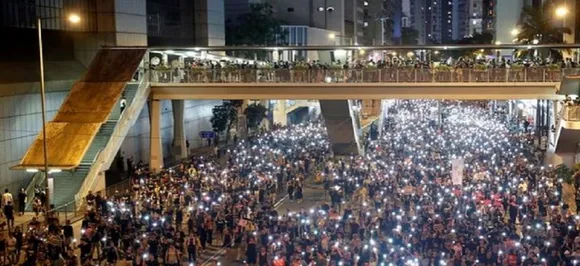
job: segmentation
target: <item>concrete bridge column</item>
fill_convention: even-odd
[[[184,122],[184,100],[172,100],[172,106],[174,122],[174,126],[173,149],[173,154],[177,160],[180,160],[187,157],[188,151],[187,151],[185,135]]]
[[[286,103],[286,100],[277,100],[275,110],[274,108],[273,115],[273,120],[274,124],[279,124],[283,126],[287,125]]]
[[[161,115],[161,111],[160,100],[156,100],[152,99],[149,103],[150,130],[150,162],[149,166],[151,170],[156,169],[158,172],[163,166],[163,153],[162,144],[160,123]]]
[[[352,154],[359,154],[358,143],[358,136],[357,136],[359,129],[355,128],[355,124],[351,115],[350,106],[348,100],[320,100],[321,113],[324,118],[330,142],[331,148],[334,154],[338,156],[348,156]]]

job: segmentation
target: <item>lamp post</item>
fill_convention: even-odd
[[[42,139],[44,163],[44,170],[46,182],[46,202],[47,212],[50,207],[49,181],[49,170],[48,163],[46,127],[46,108],[45,104],[46,100],[45,81],[42,38],[42,20],[51,18],[46,18],[38,17],[37,20],[38,44],[39,48],[39,57],[40,79],[41,106],[42,126],[42,131],[43,137]],[[75,14],[71,14],[67,19],[72,23],[76,23],[80,22],[80,16]]]
[[[569,12],[568,8],[565,6],[561,6],[557,8],[556,7],[555,13],[557,17],[562,19],[562,28],[566,28],[565,21],[566,16]],[[566,43],[565,36],[566,38],[566,33],[564,32],[562,37],[563,42]]]

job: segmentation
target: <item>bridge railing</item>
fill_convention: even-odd
[[[562,110],[562,118],[566,121],[576,122],[580,121],[580,106],[573,105],[571,106],[565,105],[563,109]]]
[[[156,83],[380,83],[467,83],[490,82],[500,83],[513,82],[560,82],[563,76],[580,75],[580,68],[551,68],[531,67],[512,69],[499,68],[489,69],[461,68],[444,70],[434,69],[400,68],[394,68],[342,69],[202,69],[187,69],[151,70],[151,82]]]

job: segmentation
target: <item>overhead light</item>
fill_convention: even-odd
[[[324,11],[324,7],[320,6],[320,8],[319,6],[317,10],[320,12]]]
[[[192,56],[191,57],[195,55],[195,52],[187,51],[189,52],[186,52],[187,57],[188,56]]]
[[[332,7],[328,7],[325,9],[329,12],[332,12],[336,9],[335,8],[331,6]]]
[[[495,44],[496,45],[501,45],[501,42],[500,41],[496,41]]]
[[[331,33],[328,35],[329,39],[335,39],[336,38],[336,34],[335,33]]]
[[[38,169],[26,169],[26,172],[31,173],[35,173],[39,171]]]
[[[165,53],[169,54],[173,54],[175,52],[172,50],[166,50]]]
[[[537,39],[535,39],[531,42],[534,44],[538,44],[539,42],[539,40]]]
[[[75,24],[79,22],[80,22],[81,18],[79,15],[75,14],[70,14],[68,18],[68,19],[71,23],[75,23]]]
[[[50,172],[48,173],[59,173],[63,171],[60,169],[52,169],[48,171]]]

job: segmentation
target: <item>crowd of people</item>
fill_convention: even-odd
[[[171,68],[164,65],[152,67],[153,71],[152,80],[156,82],[196,83],[215,82],[307,82],[311,83],[326,82],[442,82],[475,82],[479,81],[498,82],[504,82],[508,81],[521,82],[560,81],[562,70],[567,75],[577,75],[579,71],[576,62],[569,58],[562,60],[513,60],[508,59],[460,57],[437,60],[425,60],[393,57],[382,60],[366,59],[358,59],[343,61],[339,59],[331,63],[316,60],[310,61],[283,61],[252,63],[243,60],[229,61],[203,60],[199,59],[187,62],[182,66]]]
[[[335,63],[322,62],[318,60],[306,61],[283,61],[252,63],[250,61],[240,60],[233,61],[227,60],[220,60],[222,61],[203,59],[205,60],[198,59],[184,63],[183,69],[206,69],[210,70],[233,69],[358,69],[377,68],[381,69],[386,68],[419,68],[426,69],[435,68],[438,66],[444,66],[452,68],[512,68],[554,67],[563,68],[578,68],[578,63],[571,58],[567,58],[563,60],[557,60],[537,58],[533,60],[525,59],[517,59],[477,58],[464,56],[456,58],[449,57],[438,60],[423,60],[418,58],[388,57],[383,60],[367,59],[361,59],[342,61],[339,58]]]
[[[332,157],[323,123],[311,123],[280,128],[240,142],[219,160],[213,157],[192,156],[178,166],[159,171],[140,168],[132,176],[134,185],[131,190],[108,196],[90,193],[86,198],[88,209],[82,224],[81,239],[74,239],[71,223],[61,226],[56,219],[49,219],[47,228],[35,222],[23,233],[19,227],[7,238],[0,240],[0,262],[14,262],[21,250],[26,252],[24,265],[48,265],[58,259],[66,261],[66,265],[114,265],[122,260],[132,265],[200,265],[200,253],[211,245],[221,247],[229,254],[222,262],[238,260],[249,265],[323,265],[327,266],[342,265],[466,265],[575,265],[580,258],[579,216],[567,198],[569,187],[556,173],[553,167],[542,163],[533,143],[533,136],[512,125],[513,118],[469,102],[444,102],[436,109],[434,101],[399,101],[389,107],[381,138],[368,144],[364,155]],[[317,187],[326,194],[326,201],[309,203],[307,208],[299,210],[277,210],[274,205],[285,195],[290,200],[301,200],[305,189],[304,183],[319,180]],[[218,261],[211,261],[206,265],[217,265]],[[81,250],[78,259],[74,248]]]

